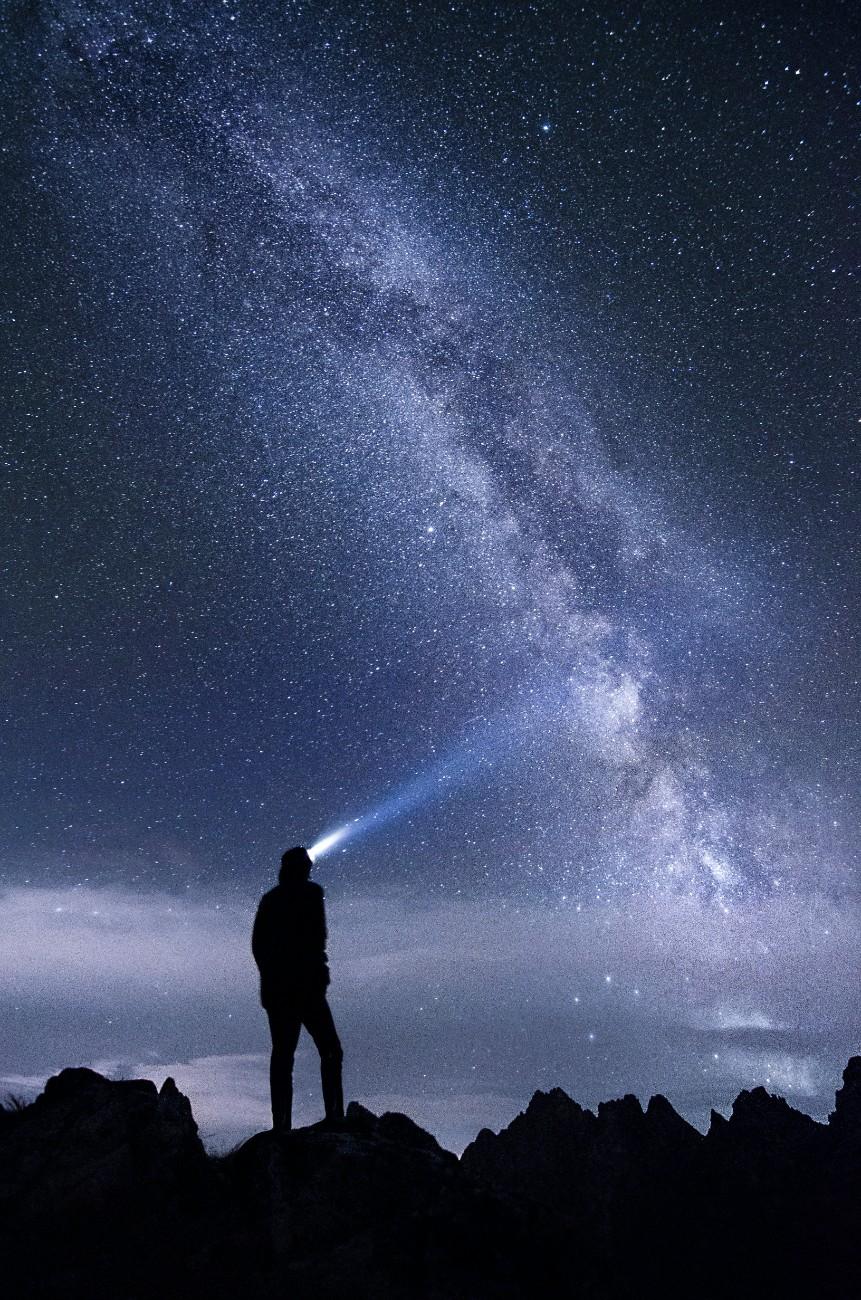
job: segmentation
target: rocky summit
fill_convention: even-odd
[[[526,1110],[498,1135],[483,1130],[458,1160],[403,1114],[375,1115],[354,1102],[340,1127],[312,1126],[282,1137],[260,1132],[226,1157],[206,1155],[188,1101],[168,1079],[159,1091],[149,1080],[111,1081],[88,1069],[68,1069],[51,1079],[32,1105],[0,1109],[0,1254],[5,1295],[46,1300],[191,1296],[383,1300],[565,1296],[595,1300],[654,1295],[664,1297],[854,1296],[860,1275],[861,1056],[848,1064],[828,1124],[819,1124],[761,1088],[739,1094],[727,1119],[715,1113],[705,1136],[689,1126],[660,1095],[644,1106],[631,1095],[586,1111],[559,1089],[535,1094]]]

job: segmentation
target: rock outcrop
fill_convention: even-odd
[[[53,1077],[33,1104],[7,1115],[0,1129],[0,1276],[8,1295],[85,1297],[104,1282],[124,1283],[131,1267],[144,1287],[159,1276],[162,1265],[177,1270],[188,1252],[187,1224],[205,1212],[211,1198],[210,1162],[200,1141],[189,1103],[169,1078],[160,1090],[149,1080],[110,1081],[89,1069],[68,1069]]]
[[[835,1093],[835,1110],[829,1115],[829,1127],[836,1138],[856,1149],[861,1145],[861,1056],[856,1056],[851,1058],[843,1074],[843,1086]]]
[[[56,1300],[187,1296],[384,1300],[566,1296],[600,1300],[635,1295],[718,1297],[763,1295],[849,1297],[859,1274],[859,1153],[861,1149],[861,1057],[850,1060],[828,1125],[817,1123],[759,1087],[739,1094],[728,1120],[715,1114],[706,1136],[689,1126],[660,1095],[643,1107],[633,1095],[586,1111],[559,1089],[535,1094],[526,1110],[498,1135],[484,1129],[459,1160],[403,1114],[374,1115],[353,1102],[341,1127],[317,1125],[279,1139],[261,1132],[226,1157],[209,1157],[201,1145],[189,1103],[168,1079],[159,1092],[149,1080],[110,1081],[87,1069],[64,1070],[31,1106],[0,1111],[0,1256],[5,1294]]]

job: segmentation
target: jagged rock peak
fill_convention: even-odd
[[[725,1116],[713,1108],[710,1111],[710,1121],[707,1136],[711,1137],[714,1135],[722,1134],[728,1128],[729,1122]]]
[[[677,1112],[667,1098],[660,1093],[650,1097],[645,1113],[649,1126],[652,1130],[678,1141],[687,1141],[693,1144],[699,1144],[703,1139],[703,1135]]]
[[[644,1116],[643,1108],[638,1098],[633,1094],[628,1093],[621,1098],[608,1100],[599,1103],[597,1112],[599,1123],[620,1126],[640,1123]]]
[[[71,1100],[81,1099],[87,1096],[106,1098],[120,1093],[138,1093],[156,1099],[159,1093],[155,1083],[148,1079],[112,1080],[87,1067],[67,1067],[48,1079],[44,1089],[34,1104],[52,1105]]]
[[[829,1126],[842,1135],[851,1135],[861,1140],[861,1056],[857,1055],[851,1058],[843,1072],[843,1086],[835,1091],[835,1110],[829,1115]]]
[[[791,1132],[806,1132],[817,1128],[816,1122],[809,1116],[793,1108],[783,1097],[771,1094],[762,1085],[750,1090],[742,1090],[733,1103],[729,1125],[736,1129],[753,1129],[762,1133]]]
[[[40,1111],[70,1110],[76,1114],[106,1112],[116,1112],[139,1122],[156,1123],[179,1139],[196,1138],[198,1131],[189,1099],[180,1092],[172,1078],[166,1078],[160,1090],[150,1079],[111,1080],[88,1067],[68,1067],[48,1079],[43,1091],[35,1100],[31,1109]]]
[[[531,1119],[564,1118],[580,1117],[587,1114],[592,1114],[577,1103],[561,1087],[555,1087],[547,1091],[537,1090],[533,1095],[523,1115],[527,1116]]]
[[[422,1150],[448,1155],[433,1135],[424,1130],[409,1117],[400,1112],[386,1112],[379,1117],[359,1103],[352,1100],[347,1107],[345,1121],[347,1129],[355,1133],[370,1137],[378,1138],[418,1150]]]
[[[650,1098],[645,1111],[647,1117],[653,1120],[682,1124],[687,1127],[692,1128],[677,1112],[670,1101],[662,1094],[654,1094]]]

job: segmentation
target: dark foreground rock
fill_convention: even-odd
[[[715,1114],[705,1137],[686,1123],[661,1096],[644,1108],[632,1095],[586,1112],[560,1090],[535,1094],[527,1110],[498,1135],[483,1131],[459,1161],[404,1115],[375,1116],[354,1102],[341,1129],[303,1128],[283,1139],[261,1132],[225,1158],[206,1156],[188,1103],[169,1079],[159,1092],[150,1081],[111,1082],[88,1070],[65,1070],[30,1107],[0,1113],[0,1263],[4,1294],[56,1300],[188,1296],[383,1300],[568,1296],[589,1299],[630,1297],[854,1296],[860,1273],[861,1057],[850,1061],[828,1125],[818,1124],[760,1088],[739,1094],[729,1120]]]

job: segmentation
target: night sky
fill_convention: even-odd
[[[861,1034],[858,969],[858,378],[857,193],[861,74],[856,7],[819,1],[757,6],[431,3],[12,3],[3,5],[2,463],[0,625],[0,1088],[27,1096],[64,1064],[178,1081],[213,1146],[268,1124],[268,1036],[249,948],[251,917],[284,849],[361,820],[315,867],[329,908],[332,1006],[345,1048],[345,1092],[373,1109],[404,1109],[454,1148],[513,1117],[537,1087],[562,1086],[581,1102],[661,1091],[695,1124],[760,1082],[821,1119]],[[322,1114],[313,1049],[303,1048],[296,1067],[299,1122]]]

